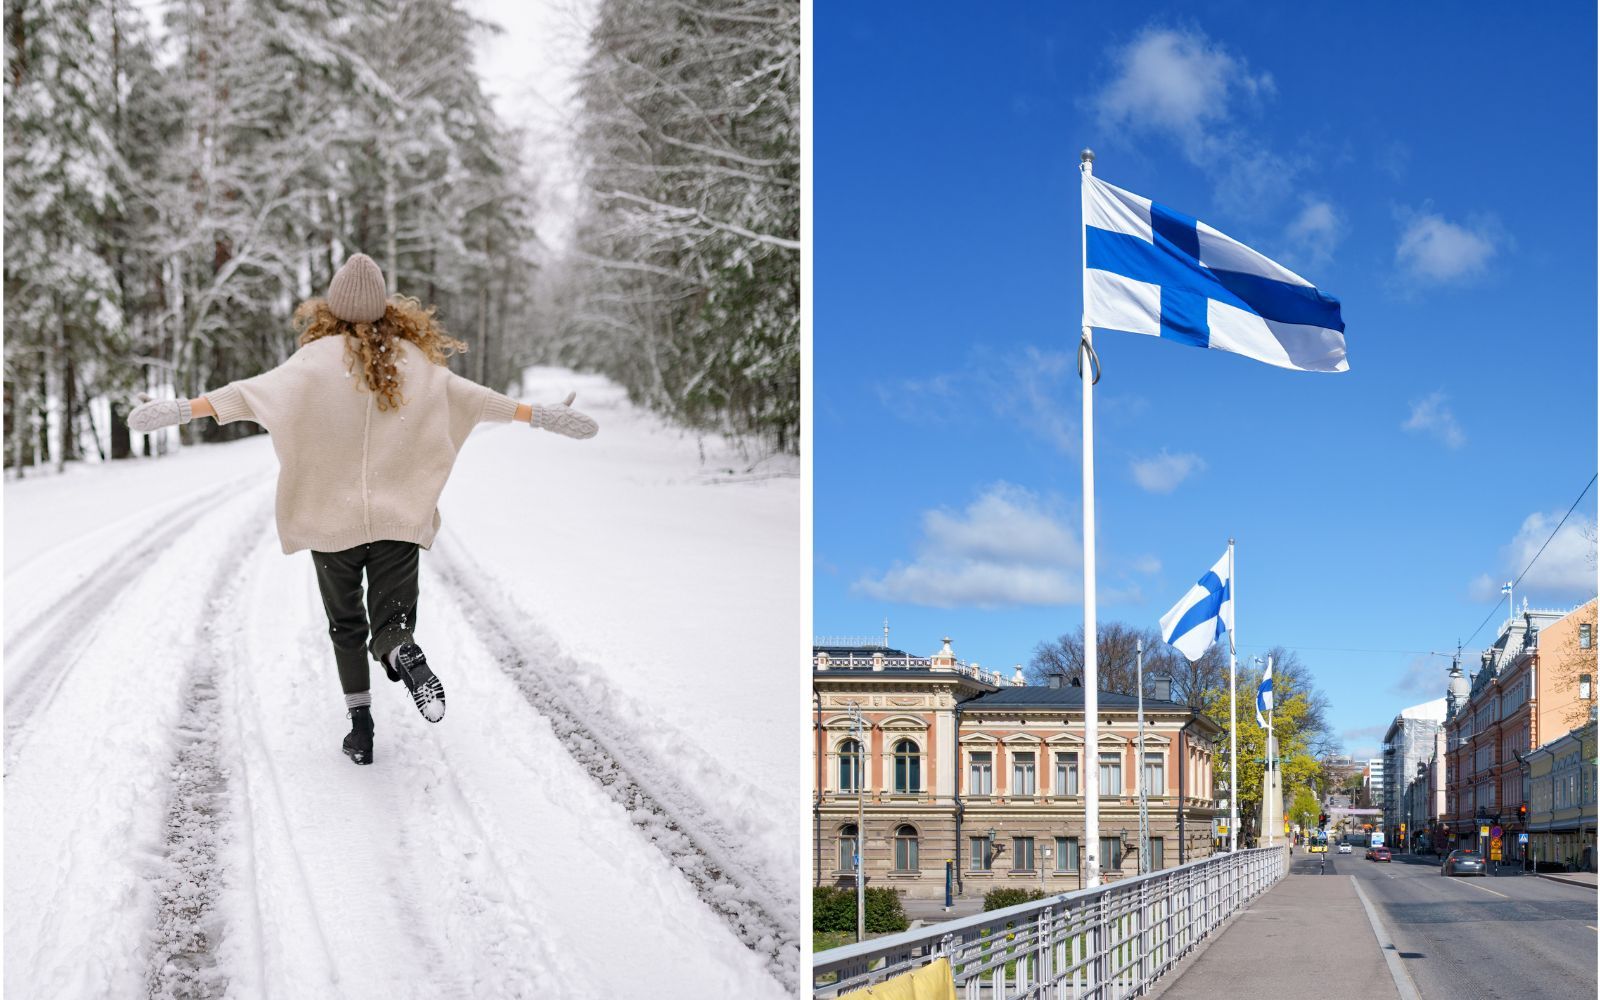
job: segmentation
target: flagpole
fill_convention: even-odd
[[[1267,716],[1267,766],[1269,775],[1273,776],[1270,787],[1277,798],[1281,800],[1281,779],[1277,765],[1277,749],[1275,741],[1274,723],[1275,703],[1275,680],[1273,680],[1273,657],[1269,654],[1267,661],[1267,676],[1274,686],[1268,689],[1272,697]],[[1281,819],[1281,801],[1280,808],[1273,810],[1274,823],[1273,828],[1267,831],[1267,841],[1269,845],[1275,844],[1276,823]]]
[[[1229,822],[1230,852],[1236,852],[1238,845],[1238,806],[1236,688],[1236,645],[1235,634],[1238,615],[1237,594],[1237,580],[1235,562],[1235,540],[1230,537],[1228,549],[1229,569],[1229,599],[1233,606],[1233,619],[1229,629],[1230,651],[1230,674],[1229,678],[1230,692],[1230,818]]]
[[[1092,387],[1098,376],[1098,361],[1094,354],[1090,326],[1083,324],[1078,359],[1082,387],[1082,461],[1084,580],[1084,761],[1085,842],[1083,848],[1084,885],[1091,888],[1100,885],[1098,755],[1098,696],[1094,484]],[[1085,148],[1080,157],[1081,244],[1082,256],[1083,310],[1087,307],[1086,220],[1094,151]]]

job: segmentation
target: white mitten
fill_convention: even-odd
[[[576,396],[575,392],[570,394],[562,404],[551,406],[532,404],[530,408],[532,412],[530,426],[536,429],[541,428],[576,439],[587,439],[596,435],[598,426],[594,419],[570,406]]]
[[[148,433],[169,426],[188,423],[192,418],[190,404],[187,399],[165,400],[154,400],[146,393],[141,393],[136,397],[141,403],[128,414],[127,425],[131,430],[142,433]]]

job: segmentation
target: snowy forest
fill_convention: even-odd
[[[73,460],[126,458],[153,439],[130,439],[123,417],[134,392],[189,396],[280,364],[297,348],[289,318],[297,302],[322,294],[338,264],[357,249],[377,259],[392,289],[436,306],[445,328],[471,345],[452,365],[465,376],[505,388],[528,363],[549,362],[608,374],[640,402],[695,430],[729,433],[767,450],[796,451],[799,419],[799,5],[797,0],[599,0],[573,128],[582,184],[571,246],[552,247],[538,231],[539,191],[522,135],[498,116],[473,68],[475,33],[491,30],[452,0],[171,0],[156,26],[131,0],[6,0],[5,155],[5,464],[12,475]],[[255,429],[210,425],[184,431],[213,440]]]

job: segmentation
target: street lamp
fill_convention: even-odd
[[[865,941],[864,846],[866,833],[864,819],[865,788],[864,783],[865,743],[863,739],[863,721],[859,704],[853,701],[849,707],[856,750],[852,768],[854,781],[858,795],[858,819],[855,849],[855,872],[857,903],[857,943]]]

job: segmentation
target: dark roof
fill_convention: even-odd
[[[904,658],[913,655],[901,650],[878,646],[813,646],[813,654],[826,653],[830,658],[855,656],[860,657],[871,657],[880,653],[887,658],[898,657]]]
[[[1067,686],[1056,688],[1045,686],[1012,686],[968,700],[961,705],[965,712],[986,709],[1014,709],[1028,707],[1082,709],[1084,705],[1084,692],[1081,687]],[[1136,709],[1139,699],[1130,695],[1101,691],[1098,702],[1100,709]],[[1191,706],[1147,697],[1143,703],[1147,710],[1188,711]]]

